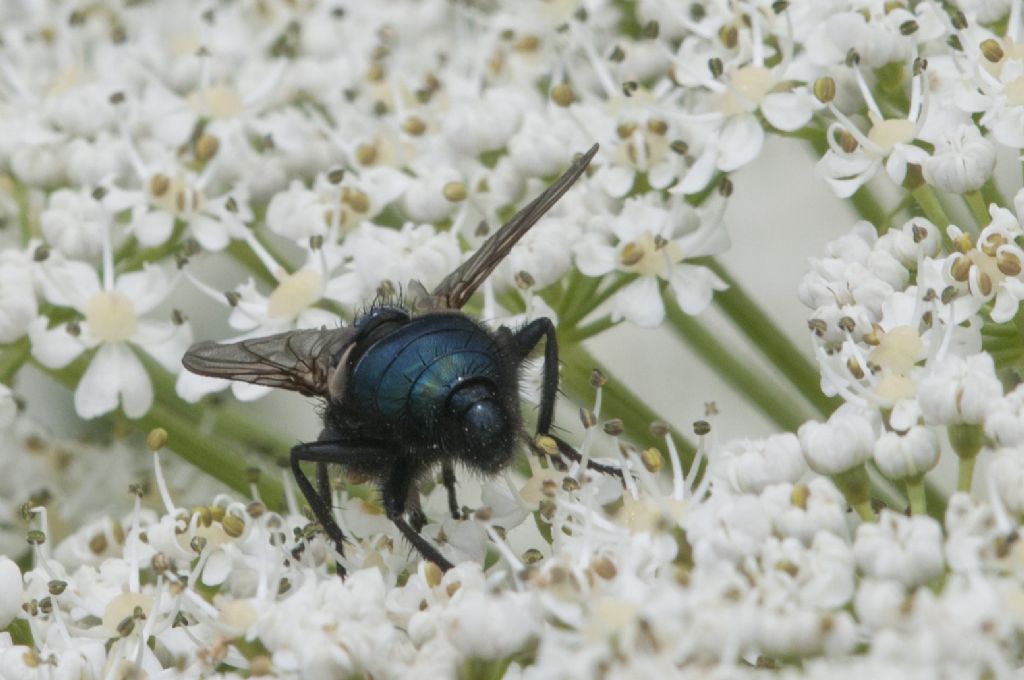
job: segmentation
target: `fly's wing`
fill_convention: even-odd
[[[354,328],[296,330],[225,344],[204,342],[193,345],[183,357],[182,364],[190,371],[200,375],[241,381],[299,392],[304,395],[328,398],[332,356],[337,358],[353,339]]]
[[[596,143],[572,164],[568,170],[528,205],[517,213],[494,234],[467,260],[440,283],[432,293],[436,308],[460,309],[500,262],[505,258],[516,243],[561,197],[583,173],[599,149]]]

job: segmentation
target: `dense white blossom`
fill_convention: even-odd
[[[1017,539],[1024,514],[1024,195],[1016,160],[1024,147],[1024,3],[1018,0],[714,2],[571,0],[480,3],[202,0],[59,2],[0,2],[0,433],[0,678],[396,677],[625,678],[1014,678],[1022,671],[1024,542]],[[499,263],[464,311],[495,329],[545,317],[555,324],[560,355],[559,433],[582,458],[548,454],[543,437],[500,476],[470,481],[460,468],[456,518],[435,472],[416,480],[408,503],[422,495],[423,537],[455,564],[446,572],[418,556],[358,474],[329,478],[326,502],[349,541],[337,547],[308,515],[288,469],[259,473],[259,455],[283,456],[294,442],[227,396],[254,400],[268,388],[183,372],[180,359],[192,338],[235,340],[302,329],[346,327],[372,306],[416,303],[595,142],[600,146],[585,173]],[[782,198],[782,213],[743,227],[773,229],[755,266],[733,271],[730,207],[749,199],[761,158],[785,145],[812,159],[790,186],[817,185],[847,202],[850,218],[821,217],[806,210],[803,192]],[[627,327],[667,327],[783,433],[757,437],[721,426],[715,412],[737,410],[732,396],[658,375],[646,386],[634,376],[676,361]],[[803,247],[782,226],[801,221],[823,235],[795,292],[809,312],[805,343],[795,348],[774,309],[760,309],[762,281],[779,273],[775,249]],[[625,363],[600,366],[587,341],[612,327],[629,350]],[[524,362],[519,375],[527,440],[544,364]],[[679,392],[708,403],[689,440],[680,427],[700,416],[661,399]],[[36,388],[41,379],[74,393],[65,403]],[[356,419],[342,399],[333,418]],[[568,434],[579,405],[582,436]]]

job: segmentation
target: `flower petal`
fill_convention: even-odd
[[[136,314],[143,314],[149,311],[165,299],[172,287],[172,282],[161,268],[154,266],[147,266],[141,271],[129,272],[118,276],[115,285],[115,289],[130,298],[134,305]]]
[[[47,329],[48,320],[42,316],[29,323],[28,332],[32,347],[32,355],[46,367],[56,369],[63,368],[82,353],[85,348],[80,340],[69,334],[66,326],[62,325],[52,329]]]
[[[82,418],[90,419],[117,409],[119,395],[121,396],[124,413],[131,418],[141,417],[149,410],[153,401],[153,390],[149,377],[141,363],[128,346],[122,343],[101,345],[76,389],[74,400],[76,410]]]
[[[698,314],[710,304],[714,290],[723,290],[728,287],[716,274],[706,267],[693,265],[677,265],[672,271],[669,277],[669,281],[681,309],[686,313],[692,315]]]
[[[136,332],[131,338],[131,342],[143,349],[169,371],[175,373],[181,370],[181,358],[192,342],[192,334],[190,325],[148,320],[139,320]]]
[[[731,117],[721,129],[717,141],[720,154],[718,161],[718,168],[725,172],[730,172],[743,166],[751,161],[760,153],[764,140],[764,131],[754,115],[748,113]]]
[[[642,328],[654,328],[659,326],[664,319],[665,313],[664,307],[660,294],[657,279],[653,277],[641,277],[621,290],[613,299],[613,316],[621,317]]]

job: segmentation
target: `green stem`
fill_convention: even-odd
[[[870,189],[866,186],[862,186],[848,200],[859,216],[874,225],[877,231],[884,232],[889,223],[890,213],[881,203]],[[825,137],[827,127],[813,128],[808,127],[809,135],[799,135],[808,141],[818,156],[822,156],[828,151],[828,145]]]
[[[1005,199],[994,180],[990,177],[986,182],[981,189],[982,195],[986,204],[995,204],[1001,206],[1007,206],[1008,204]]]
[[[882,204],[869,188],[862,186],[848,199],[859,216],[871,223],[880,234],[887,229],[890,222],[890,213]]]
[[[28,245],[33,235],[33,227],[31,219],[31,210],[29,196],[27,187],[19,181],[13,181],[12,193],[15,201],[18,207],[18,215],[21,243],[23,247]]]
[[[868,522],[873,522],[877,521],[877,516],[872,507],[870,501],[862,501],[853,505],[854,508],[863,521]]]
[[[738,330],[750,340],[752,346],[759,350],[821,415],[828,416],[842,403],[840,399],[828,397],[821,392],[820,375],[816,366],[806,358],[769,315],[765,313],[740,284],[720,263],[709,258],[704,263],[730,286],[727,290],[715,293],[714,302],[726,315]]]
[[[145,416],[136,421],[144,432],[161,426],[169,432],[168,446],[184,459],[199,469],[222,482],[240,494],[247,496],[250,492],[248,473],[250,466],[241,454],[226,444],[213,441],[196,430],[194,423],[176,412],[170,405],[157,401]],[[262,501],[270,508],[284,508],[284,496],[282,487],[275,474],[261,474],[256,483]]]
[[[592,371],[596,368],[606,375],[609,379],[602,389],[602,416],[616,417],[622,420],[628,438],[644,448],[651,446],[661,449],[664,445],[664,440],[651,434],[649,430],[651,423],[664,420],[646,405],[640,398],[616,379],[613,373],[586,350],[583,346],[566,343],[560,347],[560,357],[564,363],[561,378],[561,386],[572,401],[578,404],[590,404],[594,397],[594,389],[590,383]],[[671,427],[671,434],[677,443],[684,467],[688,467],[692,462],[695,451],[693,444],[676,429]]]
[[[257,241],[276,263],[287,271],[292,272],[297,271],[297,267],[290,262],[276,247],[267,237],[266,231],[254,228],[252,230]]]
[[[594,308],[590,305],[590,300],[600,285],[602,277],[589,277],[582,274],[577,270],[573,269],[567,288],[561,297],[561,306],[554,309],[558,312],[560,326],[564,328],[570,328],[575,325]]]
[[[906,479],[906,489],[912,515],[917,516],[923,516],[927,514],[927,506],[925,485],[921,476]]]
[[[180,246],[181,239],[184,234],[186,226],[182,221],[176,221],[171,236],[161,245],[140,250],[130,249],[125,251],[124,259],[119,259],[118,264],[119,271],[132,271],[140,269],[145,264],[162,260],[176,251]]]
[[[276,286],[278,282],[276,277],[265,267],[262,261],[249,247],[244,241],[238,240],[232,240],[224,251],[241,264],[248,272],[253,274],[260,280],[273,286]]]
[[[277,430],[253,419],[226,399],[219,404],[201,403],[191,404],[177,397],[175,390],[175,378],[147,355],[141,353],[140,357],[153,382],[155,393],[177,413],[192,423],[194,428],[212,413],[212,421],[215,434],[237,444],[245,446],[270,462],[275,462],[286,455],[295,442],[281,436]]]
[[[957,490],[962,492],[969,493],[972,485],[976,456],[970,457],[959,457]]]
[[[21,367],[28,359],[30,351],[30,343],[28,337],[24,336],[14,343],[7,346],[0,355],[0,383],[10,385]]]
[[[832,476],[833,481],[843,494],[846,499],[864,521],[875,521],[877,518],[871,505],[871,484],[865,465],[858,465],[855,467]]]
[[[983,228],[988,225],[991,220],[985,200],[979,190],[964,193],[963,197],[969,208],[973,217],[979,228]]]
[[[155,401],[148,413],[133,422],[145,433],[156,427],[163,427],[169,434],[168,447],[193,465],[246,497],[250,491],[248,472],[251,465],[240,452],[233,449],[233,444],[199,432],[196,426],[198,421],[183,402],[170,392],[154,389]],[[89,361],[80,358],[62,370],[52,370],[37,364],[38,369],[72,391],[76,388]],[[272,509],[282,508],[284,504],[283,489],[274,475],[265,474],[260,476],[257,485],[261,499]]]
[[[991,336],[985,338],[983,334],[983,346],[987,351],[1010,350],[1015,350],[1020,351],[1024,344],[1019,336],[1015,334],[1012,336],[1001,336],[997,337]]]
[[[565,334],[566,341],[570,343],[578,343],[603,332],[618,324],[612,320],[611,315],[606,315],[596,320],[582,326],[578,326],[568,329]]]
[[[707,330],[693,317],[682,312],[673,301],[666,301],[667,318],[672,329],[679,338],[690,347],[729,384],[742,396],[772,421],[787,431],[794,431],[804,422],[812,418],[813,414],[807,412],[802,402],[785,394],[782,386],[744,359],[745,354],[726,346],[722,339]]]
[[[1018,332],[1016,327],[1008,323],[996,324],[998,323],[985,323],[982,327],[982,332],[983,336],[1003,337],[1018,337]]]
[[[946,230],[950,223],[950,221],[933,189],[928,184],[922,184],[910,192],[917,204],[924,214],[940,231],[944,239],[948,241],[948,236]]]

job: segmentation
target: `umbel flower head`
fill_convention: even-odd
[[[0,441],[0,678],[672,677],[937,677],[1011,679],[1024,669],[1020,523],[1024,514],[1024,193],[1016,164],[1024,144],[1024,3],[1019,0],[715,2],[573,0],[472,3],[397,0],[392,2],[105,1],[0,3]],[[270,389],[183,372],[181,358],[193,339],[239,341],[295,331],[344,333],[370,309],[419,302],[593,143],[601,147],[575,185],[518,243],[461,309],[498,335],[544,316],[552,321],[559,361],[556,440],[533,437],[544,362],[522,363],[523,448],[506,469],[484,478],[439,465],[458,453],[439,446],[437,464],[412,481],[404,517],[452,568],[423,559],[394,524],[373,480],[333,457],[299,493],[290,469],[267,465],[317,434],[275,402],[258,415],[246,404]],[[344,400],[348,362],[389,329],[380,327],[326,362],[342,400],[324,431],[345,430],[355,419]],[[333,517],[348,540],[340,548],[313,517]],[[768,295],[806,257],[805,273],[777,299]],[[806,307],[807,329],[784,327],[795,299]],[[842,203],[841,215],[819,214],[814,190]]]

